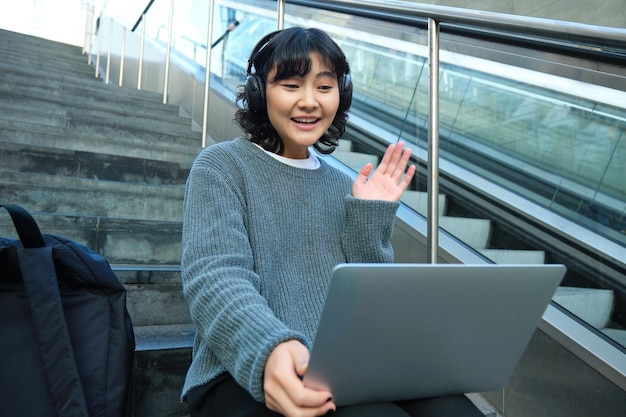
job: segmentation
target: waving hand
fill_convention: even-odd
[[[366,164],[359,172],[352,188],[352,193],[355,198],[374,200],[398,201],[403,193],[407,188],[415,173],[416,168],[414,164],[407,167],[411,154],[411,149],[404,149],[404,144],[400,142],[396,144],[390,144],[387,149],[380,164],[374,172],[371,177],[368,178],[373,169],[372,163]]]

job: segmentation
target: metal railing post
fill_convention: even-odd
[[[163,97],[163,103],[166,104],[167,102],[168,91],[169,81],[170,59],[172,43],[173,23],[174,0],[170,0],[170,5],[168,27],[168,35],[166,55],[165,70],[164,82]]]
[[[140,46],[140,52],[138,70],[138,74],[137,89],[141,91],[142,83],[143,62],[144,54],[145,35],[146,29],[146,15],[145,12],[142,16],[142,26]]]
[[[121,57],[120,58],[119,79],[118,86],[123,87],[124,71],[125,58],[126,38],[127,30],[125,26],[123,26],[122,37]]]
[[[95,78],[99,78],[100,72],[99,70],[100,64],[101,47],[102,41],[102,28],[100,25],[99,30],[100,28],[100,33],[96,33],[96,36],[98,36],[98,47],[96,59],[95,70]]]
[[[277,3],[277,22],[278,30],[280,30],[284,29],[284,25],[285,5],[285,0],[278,0]]]
[[[209,8],[207,42],[207,47],[205,67],[204,99],[203,110],[202,137],[202,148],[207,147],[208,125],[209,102],[210,94],[211,54],[213,41],[212,42],[214,11],[214,0],[210,0],[209,4]]]
[[[110,79],[110,71],[111,53],[112,47],[113,29],[113,25],[114,23],[112,18],[109,18],[109,38],[107,56],[107,60],[105,78],[105,83],[108,84]]]
[[[92,51],[95,33],[95,24],[94,20],[95,16],[95,8],[93,4],[89,4],[86,19],[86,25],[89,29],[88,34],[86,33],[86,48],[88,56],[88,65],[92,65]],[[87,35],[89,36],[87,40]]]
[[[85,23],[84,38],[83,42],[82,53],[85,54],[87,50],[90,31],[89,24],[89,17],[90,13],[89,12],[90,5],[88,2],[82,1],[81,4],[85,11]]]
[[[439,188],[439,70],[439,22],[429,17],[428,24],[429,68],[429,129],[428,152],[428,186],[427,193],[428,199],[427,232],[428,263],[437,263],[439,220],[438,200]]]

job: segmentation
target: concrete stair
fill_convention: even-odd
[[[85,244],[105,257],[127,290],[127,306],[135,327],[137,344],[128,416],[183,416],[188,414],[186,408],[178,401],[184,375],[189,364],[194,330],[181,292],[180,269],[182,203],[188,170],[201,147],[201,136],[177,106],[163,104],[161,94],[107,85],[94,77],[94,72],[79,48],[12,32],[0,31],[0,201],[21,205],[32,213],[43,233],[61,235]],[[15,230],[8,216],[0,216],[0,237],[16,237]]]

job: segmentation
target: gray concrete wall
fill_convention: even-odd
[[[626,28],[626,0],[603,0],[599,1],[579,0],[418,0],[413,2],[495,12],[575,22],[583,23],[592,25],[607,26],[621,28]]]

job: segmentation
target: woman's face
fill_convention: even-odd
[[[338,109],[339,101],[338,81],[335,74],[330,68],[326,67],[316,54],[311,54],[312,63],[311,70],[304,76],[297,75],[284,79],[274,81],[275,69],[268,74],[266,85],[266,96],[267,112],[270,122],[279,135],[284,145],[284,152],[281,156],[297,159],[303,159],[308,157],[308,147],[316,143],[332,124]]]

